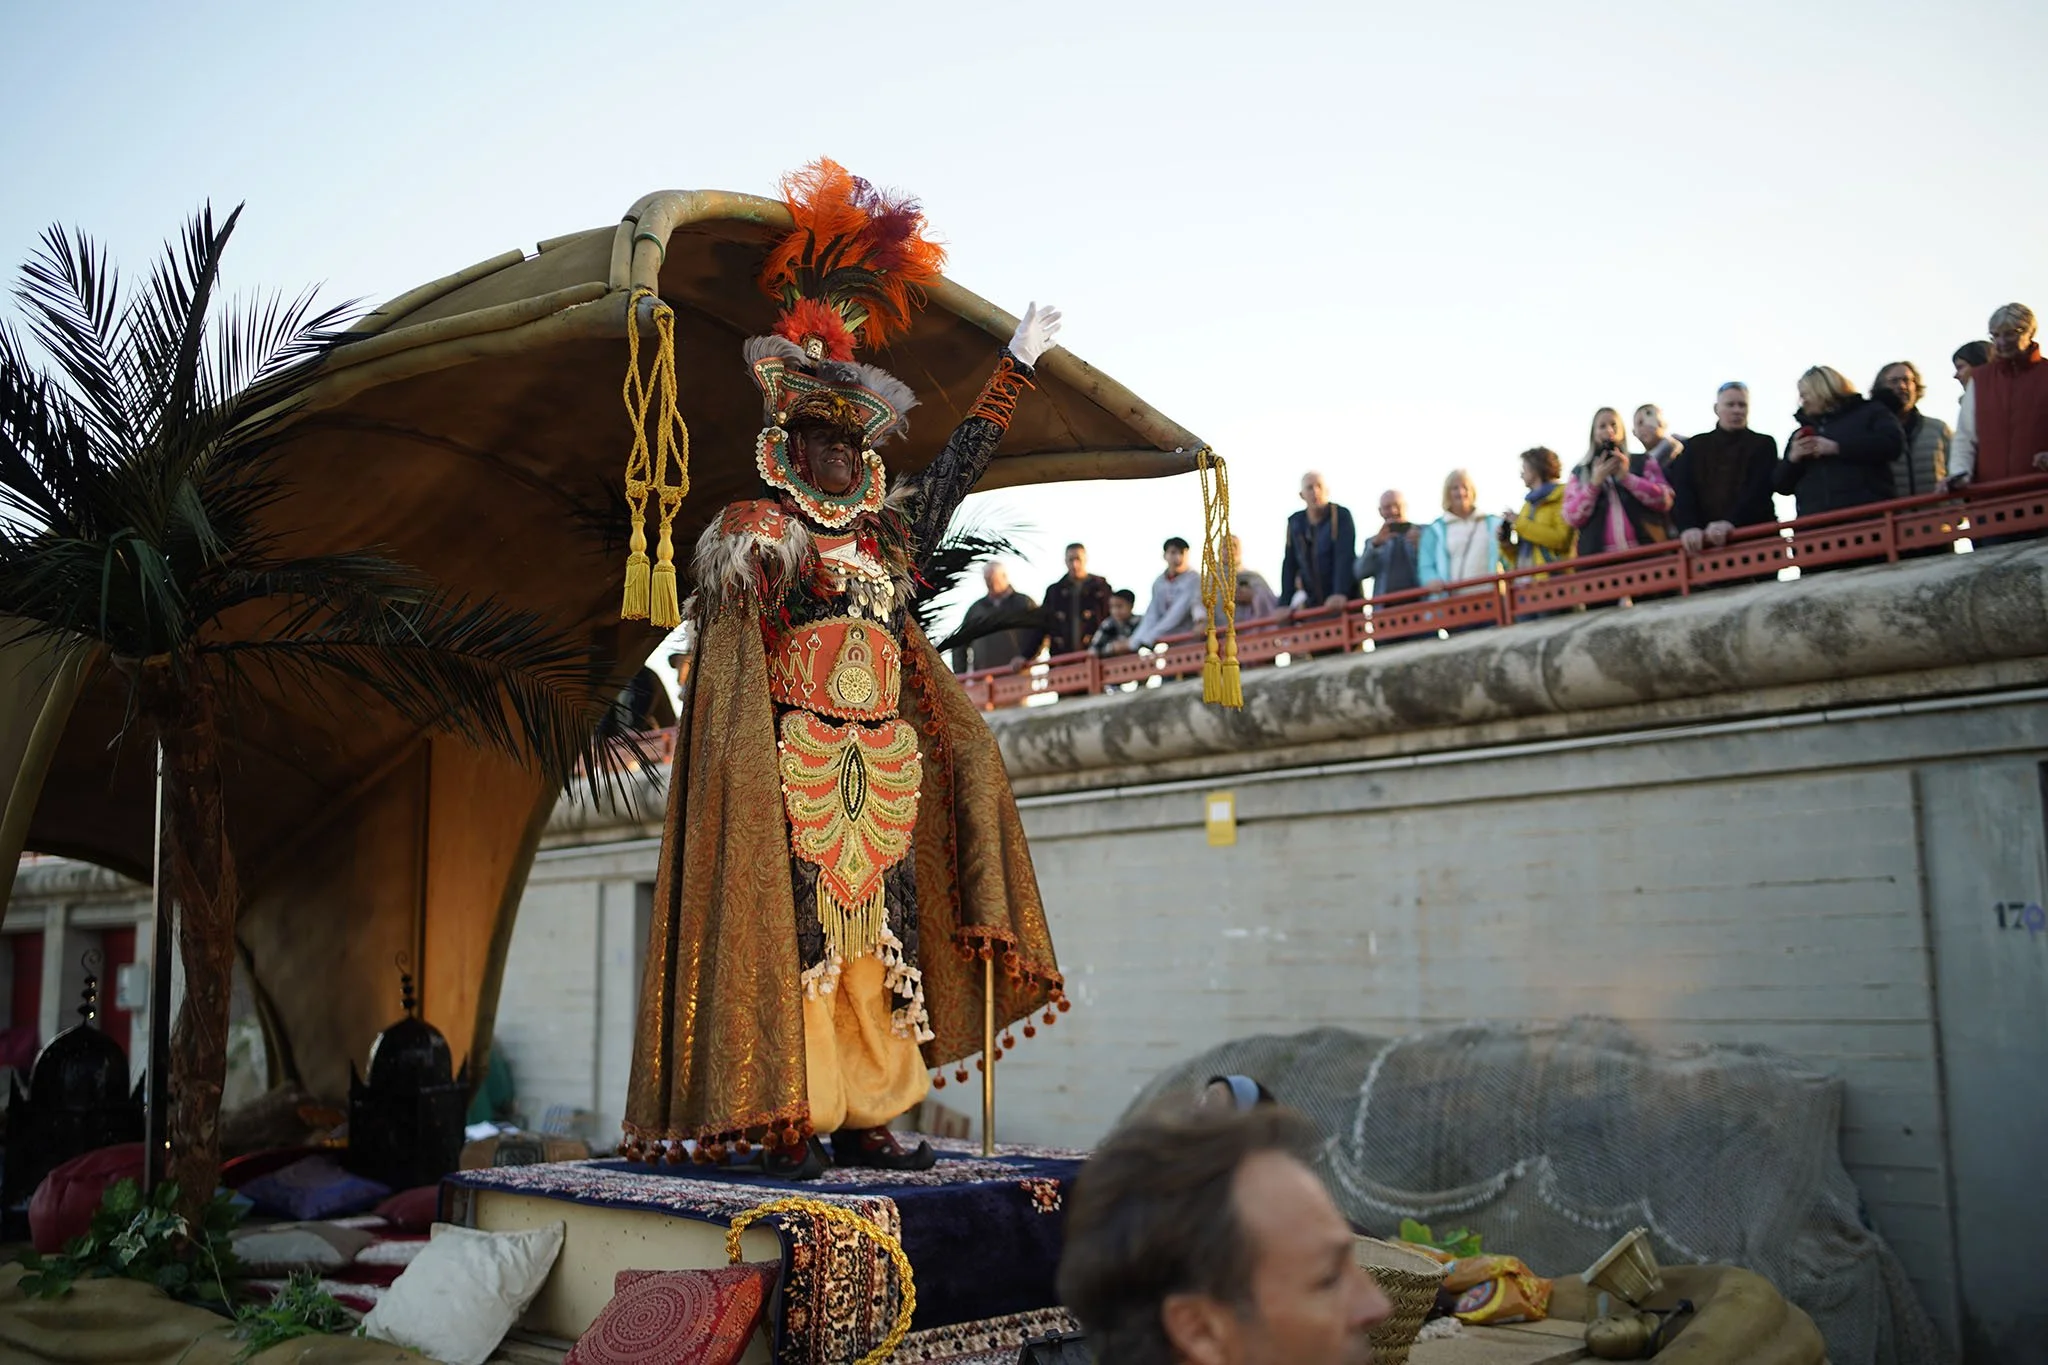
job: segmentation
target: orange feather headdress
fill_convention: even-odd
[[[915,199],[883,192],[830,159],[822,158],[784,177],[780,188],[796,226],[769,256],[759,281],[765,291],[783,305],[774,331],[814,360],[850,361],[856,345],[879,346],[908,327],[926,284],[938,277],[945,260],[945,248],[925,235],[924,214]]]

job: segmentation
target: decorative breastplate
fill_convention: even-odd
[[[833,617],[789,629],[771,647],[768,662],[769,692],[776,702],[836,718],[875,721],[890,719],[897,715],[902,672],[900,646],[880,625],[854,617]]]

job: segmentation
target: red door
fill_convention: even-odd
[[[9,945],[12,950],[11,994],[7,1028],[0,1035],[0,1066],[13,1066],[26,1077],[39,1048],[39,1025],[44,937],[40,931],[9,936]]]
[[[136,929],[131,927],[106,929],[101,934],[103,963],[100,973],[99,1000],[99,1027],[119,1045],[125,1055],[129,1053],[131,1038],[131,1012],[121,1008],[115,1003],[120,969],[136,960]]]

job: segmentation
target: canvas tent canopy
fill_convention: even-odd
[[[740,358],[741,341],[771,328],[774,306],[755,284],[766,251],[792,224],[781,200],[698,190],[647,195],[620,222],[502,254],[400,296],[361,319],[294,424],[281,466],[292,488],[281,514],[294,552],[313,553],[377,546],[459,592],[529,611],[589,643],[621,683],[660,639],[647,625],[618,620],[626,527],[620,484],[631,431],[622,398],[633,291],[648,287],[674,308],[680,407],[691,433],[690,487],[674,529],[680,566],[705,520],[758,485],[751,464],[761,405]],[[307,687],[260,680],[255,701],[234,711],[225,740],[229,827],[243,887],[240,947],[287,1063],[315,1093],[338,1093],[378,1030],[400,1011],[394,958],[405,952],[417,964],[423,1007],[460,1057],[487,1040],[514,910],[555,793],[507,759],[419,731],[351,683]],[[139,739],[120,741],[122,690],[107,669],[22,659],[1,696],[7,733],[39,736],[0,750],[0,793],[11,792],[0,855],[10,870],[19,847],[84,858],[146,881],[152,857],[152,759]],[[1041,359],[1037,389],[1021,405],[984,488],[1070,479],[1161,476],[1192,470],[1198,439],[1079,358],[1058,349]],[[892,472],[923,467],[974,401],[1016,319],[944,278],[910,331],[870,357],[912,385],[920,400],[907,437],[884,450]]]

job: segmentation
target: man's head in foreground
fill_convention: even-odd
[[[1164,1113],[1138,1119],[1109,1137],[1085,1165],[1069,1203],[1059,1282],[1061,1301],[1080,1318],[1100,1365],[1363,1365],[1372,1358],[1368,1330],[1389,1315],[1390,1303],[1354,1258],[1354,1236],[1308,1163],[1316,1147],[1313,1129],[1293,1111],[1264,1105],[1242,1113]]]

